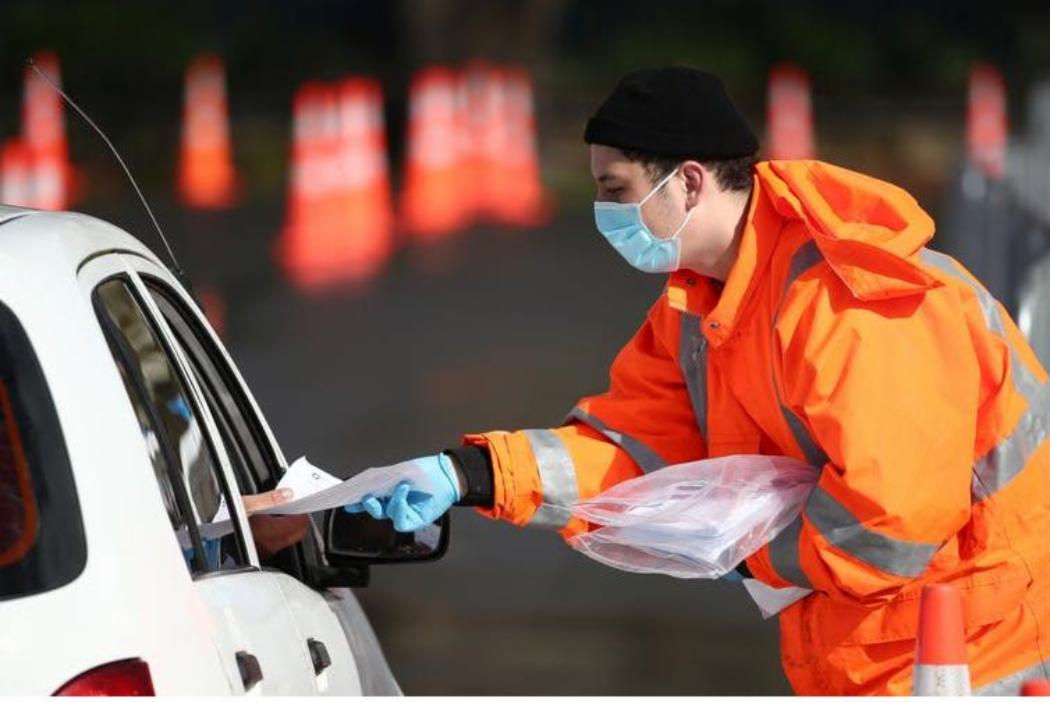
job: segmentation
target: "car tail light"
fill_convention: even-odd
[[[127,659],[103,665],[80,674],[62,686],[55,692],[55,696],[154,696],[155,694],[148,664],[139,659]]]

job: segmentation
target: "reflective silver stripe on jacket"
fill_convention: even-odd
[[[799,586],[813,589],[812,584],[802,569],[799,560],[799,541],[802,522],[800,515],[788,525],[770,544],[769,554],[772,565],[780,577]]]
[[[1050,390],[1046,384],[1039,381],[1020,357],[1016,349],[1007,336],[1001,310],[994,298],[981,286],[966,276],[949,256],[925,248],[920,255],[924,262],[965,283],[976,294],[987,328],[1002,337],[1010,352],[1011,373],[1015,387],[1028,403],[1028,408],[1011,433],[975,463],[971,488],[973,501],[980,501],[998,492],[1023,470],[1036,449],[1050,436]]]
[[[780,395],[780,391],[774,376],[773,384],[782,415],[789,427],[797,444],[808,462],[816,468],[822,468],[828,459],[824,451],[818,446],[793,410],[787,406]],[[782,289],[780,302],[773,318],[774,331],[779,318],[780,308],[791,284],[804,273],[823,261],[823,256],[814,241],[809,240],[793,254]]]
[[[828,492],[818,486],[810,495],[802,512],[813,527],[832,545],[853,557],[884,572],[905,577],[915,577],[924,572],[940,545],[896,539],[870,530]],[[770,557],[773,567],[782,578],[802,587],[813,587],[799,564],[799,541],[802,524],[802,514],[770,543]],[[800,449],[812,465],[822,469],[827,462],[827,456],[811,436],[795,413],[783,402],[774,378],[774,384],[782,413]],[[823,260],[818,247],[812,240],[799,248],[793,256],[782,290],[781,305],[791,284],[800,276]],[[774,330],[779,316],[779,306],[773,321]]]
[[[1043,661],[993,682],[976,689],[973,694],[981,696],[1019,696],[1022,684],[1028,680],[1050,679],[1050,662]]]
[[[810,522],[830,544],[885,572],[904,577],[914,577],[923,573],[940,545],[899,539],[867,530],[864,525],[831,495],[818,485],[809,496],[805,509],[805,513]]]
[[[682,311],[680,326],[679,365],[687,386],[688,393],[700,434],[706,443],[708,435],[707,410],[707,341],[701,330],[701,317]]]
[[[601,420],[576,406],[566,418],[566,424],[571,420],[577,420],[589,426],[602,434],[626,451],[639,467],[646,473],[665,467],[667,463],[654,451],[635,438],[627,434],[613,430]]]
[[[539,470],[543,492],[543,502],[530,520],[529,525],[559,529],[567,525],[570,518],[570,506],[578,500],[578,488],[575,467],[570,455],[562,440],[550,429],[536,429],[523,432],[529,442]]]

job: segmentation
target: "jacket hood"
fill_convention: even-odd
[[[778,213],[787,220],[802,220],[827,262],[856,298],[866,300],[888,299],[916,294],[941,284],[919,264],[917,254],[935,233],[933,220],[906,191],[894,185],[859,173],[818,161],[764,161],[756,166],[756,174],[760,187],[769,197]]]

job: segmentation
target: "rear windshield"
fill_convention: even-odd
[[[58,419],[43,373],[21,325],[10,309],[0,303],[0,599],[24,596],[56,588],[76,579],[86,563],[86,545],[72,471]]]

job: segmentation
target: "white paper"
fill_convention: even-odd
[[[743,584],[749,594],[759,608],[764,619],[768,619],[811,593],[812,589],[793,586],[782,588],[774,588],[754,578],[743,578]]]
[[[293,490],[293,499],[276,506],[253,512],[253,514],[303,514],[341,506],[357,500],[368,490],[362,492],[351,485],[357,477],[344,481],[309,463],[305,457],[301,457],[290,466],[277,485],[277,489],[286,488]],[[224,497],[211,522],[198,525],[199,534],[205,539],[216,539],[233,532],[233,527]],[[189,548],[190,544],[185,527],[178,532],[179,541],[183,548]],[[353,497],[360,492],[358,498]]]

